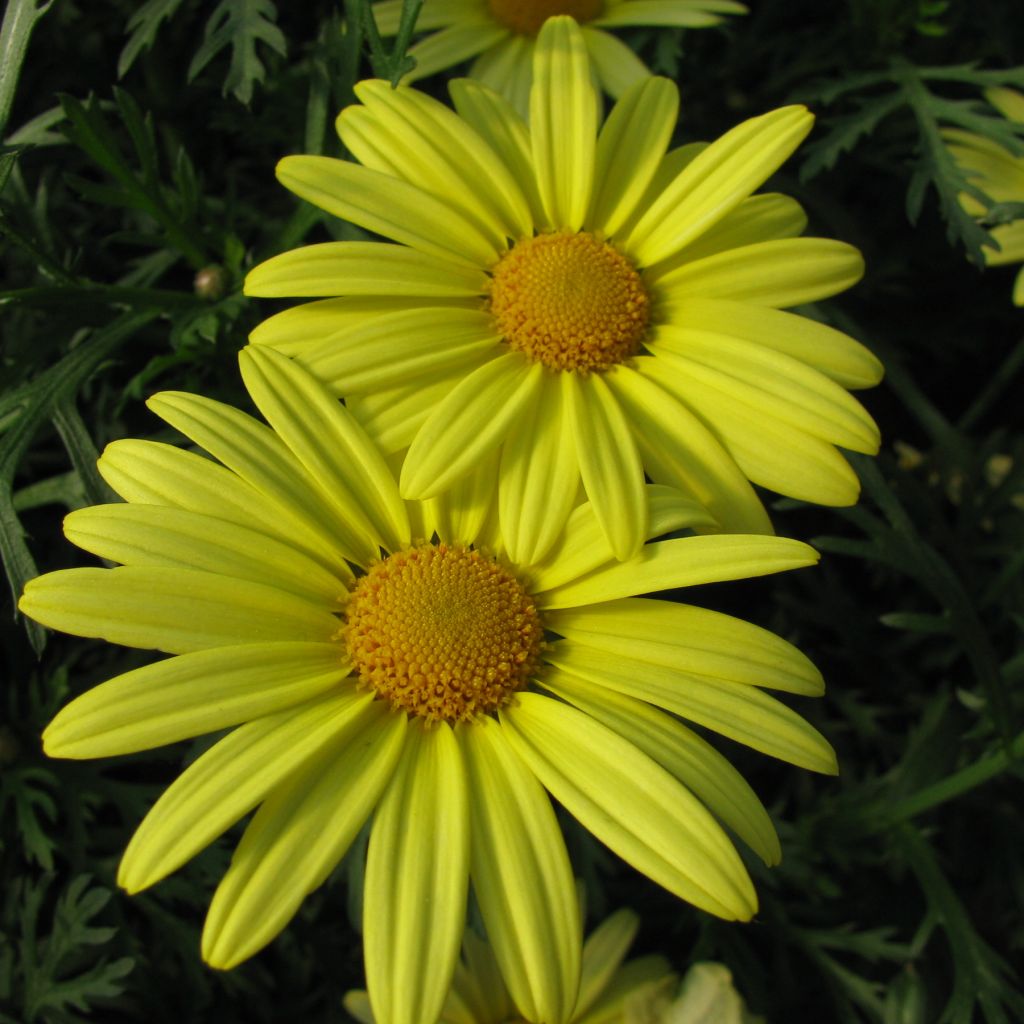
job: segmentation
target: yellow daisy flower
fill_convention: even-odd
[[[942,133],[955,160],[969,175],[970,181],[997,203],[1024,203],[1024,156],[1015,155],[990,138],[964,130],[950,128]],[[990,233],[999,246],[998,250],[986,245],[984,251],[986,265],[999,266],[1024,261],[1024,218],[1019,218],[1008,223],[991,228]],[[1024,94],[1007,87],[994,87],[985,91],[985,97],[1010,121],[1024,125]],[[959,199],[964,209],[973,216],[981,217],[985,212],[984,205],[966,193]],[[1024,306],[1024,266],[1014,280],[1013,301],[1016,306]]]
[[[660,1010],[661,995],[676,983],[677,977],[664,957],[651,955],[622,963],[637,932],[639,918],[633,911],[622,909],[611,915],[589,935],[582,951],[581,985],[569,1021],[573,1024],[609,1024],[635,1018],[623,1015],[632,1010],[642,1013],[657,1002]],[[500,966],[491,945],[468,929],[463,944],[463,955],[455,970],[450,991],[436,1024],[505,1024],[524,1020],[524,1012],[515,1002],[502,976]],[[354,990],[346,994],[344,1006],[362,1024],[377,1024],[366,991]],[[541,1024],[547,1023],[526,1013],[525,1019]]]
[[[733,0],[424,0],[417,22],[417,29],[440,29],[409,48],[417,66],[404,80],[407,84],[475,57],[468,74],[507,97],[522,114],[528,111],[534,46],[542,25],[550,16],[571,15],[578,23],[600,88],[614,97],[620,97],[630,85],[652,74],[636,53],[606,30],[638,26],[701,28],[719,24],[725,15],[747,13],[747,6]],[[397,34],[403,0],[385,0],[374,5],[374,15],[382,36]]]
[[[142,439],[113,442],[100,458],[99,471],[126,503],[75,510],[65,521],[69,540],[120,567],[66,569],[30,581],[19,603],[21,611],[53,629],[174,655],[99,685],[60,711],[43,736],[52,757],[89,758],[128,753],[231,727],[157,801],[127,846],[117,880],[133,893],[162,880],[256,807],[211,905],[202,940],[203,955],[214,967],[231,968],[271,941],[336,865],[364,823],[372,817],[366,868],[364,934],[369,991],[380,1020],[428,1024],[439,1014],[457,961],[470,879],[499,963],[517,1003],[550,1022],[569,1019],[579,972],[579,919],[568,855],[545,789],[610,849],[671,892],[725,919],[748,919],[757,909],[753,887],[723,823],[771,864],[780,854],[772,824],[754,793],[725,758],[673,715],[810,770],[835,772],[834,754],[822,735],[759,686],[810,696],[822,692],[821,676],[797,650],[761,628],[697,608],[633,595],[780,571],[814,563],[816,552],[798,541],[766,536],[689,536],[651,541],[629,563],[616,562],[589,504],[579,505],[547,557],[529,564],[511,559],[489,500],[490,488],[421,504],[403,502],[386,460],[347,410],[298,364],[267,348],[251,347],[240,355],[244,382],[270,427],[239,411],[200,396],[171,392],[152,397],[149,407],[213,458]],[[705,512],[669,488],[651,485],[644,536],[660,537],[706,521]]]
[[[680,489],[710,510],[719,528],[733,532],[771,532],[770,522],[748,479],[784,494],[835,506],[855,502],[859,481],[835,446],[876,452],[878,428],[845,388],[873,385],[882,373],[878,361],[854,340],[818,322],[780,310],[839,292],[861,277],[861,254],[843,242],[798,236],[807,221],[799,204],[780,194],[751,195],[805,137],[813,118],[802,106],[786,107],[747,121],[714,142],[664,152],[676,124],[678,90],[666,79],[650,78],[627,92],[597,133],[597,101],[581,29],[568,17],[547,21],[536,44],[530,127],[492,90],[470,79],[451,83],[457,113],[415,90],[370,80],[356,87],[362,102],[339,115],[339,133],[359,163],[315,156],[287,157],[278,166],[278,178],[297,195],[396,242],[333,241],[283,253],[250,271],[245,292],[261,296],[334,296],[271,316],[251,334],[251,342],[295,357],[338,393],[387,452],[409,448],[401,473],[402,496],[422,499],[441,493],[498,452],[500,522],[512,556],[523,562],[545,556],[574,505],[580,479],[602,529],[620,560],[637,554],[646,521],[645,477]]]

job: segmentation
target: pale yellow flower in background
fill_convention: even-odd
[[[836,240],[800,237],[807,219],[796,201],[778,194],[752,195],[808,134],[813,117],[796,105],[747,120],[710,145],[692,144],[665,153],[678,119],[676,85],[655,77],[630,88],[601,127],[583,34],[572,18],[548,20],[537,41],[529,128],[498,94],[467,78],[450,85],[457,112],[415,90],[372,80],[356,86],[363,103],[343,110],[337,128],[358,163],[318,156],[288,156],[277,167],[282,184],[330,213],[395,241],[328,241],[276,256],[251,271],[244,286],[250,296],[330,297],[274,315],[252,332],[251,343],[293,356],[337,393],[385,450],[408,451],[400,476],[403,496],[428,499],[499,459],[499,518],[511,555],[526,562],[546,555],[575,503],[580,482],[617,557],[630,558],[640,549],[647,512],[645,478],[680,489],[711,512],[714,530],[769,533],[772,526],[749,480],[789,496],[831,505],[851,505],[859,495],[858,479],[836,446],[873,454],[880,440],[873,419],[846,389],[876,384],[882,366],[861,344],[817,321],[780,310],[841,292],[859,279],[864,265],[857,249]]]
[[[663,994],[675,985],[677,977],[664,957],[652,954],[623,963],[639,926],[639,917],[631,911],[623,909],[611,915],[589,935],[582,951],[581,985],[569,1021],[573,1024],[614,1024],[629,1019],[631,1006],[655,1007],[657,994]],[[468,929],[463,942],[463,954],[454,974],[452,987],[436,1024],[511,1024],[525,1021],[547,1024],[540,1019],[525,1014],[510,994],[491,945]],[[377,1024],[365,991],[356,990],[345,994],[345,1009],[362,1024]]]
[[[632,49],[607,30],[637,26],[703,28],[721,23],[725,16],[747,13],[747,6],[733,0],[425,0],[417,21],[417,29],[438,30],[413,45],[409,52],[417,61],[416,67],[404,80],[407,84],[475,57],[468,74],[504,95],[524,115],[528,110],[535,40],[546,18],[569,14],[581,25],[583,38],[600,88],[618,99],[630,85],[652,73]],[[374,5],[374,14],[381,33],[387,36],[397,33],[403,0],[384,0]]]
[[[666,988],[640,993],[634,997],[624,1009],[620,1024],[765,1024],[764,1018],[750,1014],[743,999],[734,986],[731,972],[724,964],[713,962],[699,962],[692,965],[686,973],[676,995]]]
[[[1024,203],[1024,155],[1015,155],[994,140],[966,130],[949,128],[942,131],[950,151],[961,168],[968,173],[970,182],[984,192],[996,203]],[[986,264],[992,266],[1024,262],[1024,216],[990,229],[990,233],[999,246],[998,250],[987,245],[983,250]],[[985,91],[985,96],[1007,120],[1024,126],[1024,94],[1007,87],[994,87]],[[961,194],[961,203],[968,213],[980,218],[986,212],[983,204],[970,195]],[[1024,266],[1015,277],[1012,299],[1015,305],[1024,307]]]
[[[117,873],[120,885],[134,893],[157,883],[254,810],[211,905],[201,941],[204,959],[229,969],[269,944],[331,871],[371,818],[363,905],[367,983],[377,1017],[392,1024],[432,1024],[442,1007],[458,960],[469,883],[509,990],[530,1017],[565,1024],[576,1005],[581,945],[579,911],[566,847],[547,793],[624,860],[682,899],[725,919],[750,919],[758,906],[752,883],[724,825],[771,865],[781,856],[773,825],[756,795],[724,756],[674,715],[812,771],[835,772],[835,754],[820,733],[761,687],[810,696],[822,693],[821,675],[797,649],[763,629],[719,613],[635,595],[787,570],[816,562],[813,548],[778,536],[661,536],[708,522],[704,510],[669,487],[648,485],[643,549],[628,562],[617,562],[590,504],[577,504],[546,557],[525,563],[512,557],[492,502],[493,476],[429,502],[403,502],[391,466],[345,407],[297,363],[266,347],[250,346],[239,356],[246,387],[269,426],[225,404],[176,391],[155,395],[149,407],[213,458],[150,441],[114,441],[98,462],[103,477],[127,502],[76,510],[64,522],[70,541],[119,567],[62,569],[29,581],[18,607],[53,629],[174,655],[97,685],[63,709],[43,734],[46,753],[67,758],[105,758],[228,729],[165,791],[134,834]]]

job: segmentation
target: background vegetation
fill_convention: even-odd
[[[1010,305],[1013,270],[972,267],[985,233],[955,203],[964,183],[942,148],[939,126],[960,123],[1024,150],[979,94],[994,82],[1024,87],[1024,18],[1004,0],[754,0],[752,14],[713,31],[636,30],[625,36],[655,69],[680,81],[684,103],[677,142],[716,136],[738,121],[789,101],[807,102],[820,117],[812,138],[771,184],[806,204],[814,233],[845,239],[864,250],[869,274],[851,293],[812,311],[869,344],[887,363],[886,383],[864,397],[884,431],[878,460],[856,459],[865,495],[855,510],[825,510],[777,501],[778,532],[812,540],[826,553],[821,568],[783,578],[706,588],[699,598],[792,638],[826,673],[828,696],[799,706],[839,749],[839,779],[818,778],[732,745],[729,751],[773,811],[784,842],[781,868],[754,871],[763,909],[752,925],[724,925],[674,900],[575,832],[569,838],[595,917],[624,904],[643,914],[638,949],[664,951],[681,970],[693,957],[723,959],[752,1007],[771,1021],[1003,1024],[1024,1020],[1024,990],[1013,966],[1024,948],[1021,758],[1024,754],[1024,428],[1019,411],[1024,375],[1024,311]],[[147,807],[204,742],[98,763],[48,761],[39,745],[40,730],[65,700],[149,656],[46,632],[15,616],[12,598],[36,572],[86,562],[59,534],[66,510],[111,499],[93,466],[98,448],[123,435],[171,438],[140,401],[156,389],[191,390],[245,405],[234,354],[274,304],[243,299],[239,283],[252,263],[303,242],[358,234],[297,201],[274,182],[273,164],[287,152],[340,152],[330,123],[368,67],[358,30],[343,28],[345,4],[196,0],[9,0],[0,47],[0,230],[3,246],[0,418],[0,545],[10,586],[0,616],[0,1022],[346,1021],[340,994],[362,981],[353,855],[267,951],[228,975],[206,969],[197,952],[202,915],[236,838],[230,835],[148,894],[129,899],[113,885],[118,857]],[[1020,211],[993,209],[992,223]]]

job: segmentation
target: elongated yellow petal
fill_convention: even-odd
[[[684,324],[694,330],[723,334],[770,348],[807,364],[848,389],[871,387],[882,379],[883,365],[867,348],[847,335],[824,324],[795,314],[748,304],[744,302],[691,296],[665,302],[663,314],[667,322]]]
[[[410,542],[409,521],[394,478],[382,455],[346,408],[330,395],[316,378],[292,361],[270,349],[252,346],[242,350],[239,356],[243,379],[257,406],[331,504],[336,507],[340,516],[372,539],[374,543],[393,551]]]
[[[228,970],[263,948],[287,925],[307,895],[323,884],[371,813],[393,773],[403,747],[407,722],[378,701],[362,705],[336,734],[331,744],[270,793],[246,830],[210,905],[202,936],[202,958],[215,967]]]
[[[588,502],[576,508],[570,516],[565,529],[557,543],[542,560],[529,567],[534,591],[550,591],[574,580],[584,577],[592,571],[614,561],[615,556],[591,506]],[[675,489],[662,485],[645,485],[648,510],[645,539],[661,536],[675,530],[713,525],[713,521],[702,507]]]
[[[474,23],[452,25],[425,38],[411,48],[409,52],[416,60],[416,67],[404,78],[406,82],[416,81],[469,59],[484,50],[500,43],[508,36],[507,29],[482,19]]]
[[[533,564],[546,554],[561,534],[575,502],[579,479],[576,444],[558,375],[544,374],[532,405],[524,414],[517,429],[510,435],[502,448],[499,499],[501,533],[507,551],[513,562],[523,565]]]
[[[282,159],[277,166],[277,178],[286,188],[330,213],[415,249],[472,267],[485,268],[491,266],[501,253],[478,226],[454,209],[450,203],[394,176],[337,159],[317,156],[293,156]]]
[[[639,670],[631,664],[609,658],[603,653],[567,640],[555,646],[546,656],[549,661],[569,673],[670,711],[769,755],[812,771],[835,775],[837,770],[835,753],[821,734],[785,705],[755,688],[693,675],[681,669],[660,665],[645,665]]]
[[[460,381],[446,398],[433,409],[413,441],[403,465],[400,484],[403,497],[422,499],[440,493],[500,444],[539,386],[544,369],[540,363],[531,363],[515,351],[494,358]]]
[[[745,14],[748,9],[744,4],[730,0],[630,0],[611,6],[591,23],[603,26],[648,26],[707,27],[720,23],[724,14]]]
[[[480,0],[434,0],[420,9],[416,22],[416,30],[421,31],[445,27],[454,23],[484,23],[488,19]],[[404,4],[402,0],[380,0],[373,5],[373,15],[381,35],[385,37],[397,34]]]
[[[619,969],[588,1012],[574,1020],[574,1024],[617,1024],[628,1016],[635,1006],[643,1004],[647,994],[653,991],[671,991],[676,979],[669,962],[661,955],[650,955],[631,960]]]
[[[630,233],[625,246],[642,265],[648,266],[668,257],[694,240],[725,216],[762,183],[786,160],[808,133],[814,119],[803,106],[793,105],[748,120],[732,129],[701,152],[652,204]]]
[[[545,591],[541,599],[545,608],[569,608],[652,592],[706,583],[759,576],[815,564],[820,556],[809,545],[787,538],[753,535],[715,535],[678,538],[645,545],[638,556],[624,563],[609,563],[577,579]]]
[[[380,295],[442,297],[470,297],[480,295],[486,283],[486,277],[481,270],[434,255],[428,255],[405,246],[375,242],[339,241],[311,245],[280,254],[260,264],[247,274],[244,289],[246,295],[269,297],[310,297],[356,295]]]
[[[540,195],[550,223],[557,229],[578,230],[583,223],[589,204],[592,186],[599,100],[591,80],[587,51],[580,29],[570,17],[548,18],[538,35],[533,64],[533,87],[530,94],[530,127],[533,157]]]
[[[530,92],[532,81],[532,63],[535,39],[520,35],[511,35],[506,39],[480,55],[471,66],[470,75],[484,84],[493,92],[507,98],[509,107],[525,120],[529,113]]]
[[[502,710],[501,721],[515,749],[554,797],[592,833],[625,860],[671,892],[709,912],[725,919],[748,919],[756,911],[756,897],[751,882],[731,842],[701,803],[664,769],[636,747],[590,717],[567,705],[534,693],[522,693],[516,704]]]
[[[798,202],[790,197],[775,193],[752,195],[741,202],[735,209],[706,232],[675,254],[645,269],[644,277],[647,282],[656,282],[680,266],[731,250],[770,240],[794,238],[800,235],[807,226],[807,215]],[[661,297],[656,285],[653,291]]]
[[[785,308],[825,298],[847,289],[861,279],[864,269],[863,258],[857,249],[839,241],[815,238],[794,238],[759,242],[687,263],[654,280],[657,293],[670,302],[684,300],[688,295],[737,300],[775,308]]]
[[[617,558],[623,560],[635,555],[643,542],[647,515],[643,468],[630,426],[615,396],[601,376],[596,374],[581,378],[574,374],[562,374],[564,400],[571,422],[582,480],[593,511]]]
[[[725,757],[694,732],[669,715],[648,703],[614,691],[602,685],[547,666],[542,685],[596,719],[649,755],[698,797],[718,819],[749,845],[767,865],[777,864],[781,857],[780,844],[770,817],[752,789]]]
[[[706,384],[718,391],[726,391],[767,418],[775,418],[828,442],[869,454],[877,453],[880,441],[878,428],[863,406],[847,392],[824,375],[788,356],[740,338],[672,323],[658,327],[648,344],[650,351],[658,356],[667,352],[671,368],[696,388]]]
[[[271,429],[233,407],[200,396],[177,392],[162,392],[148,399],[147,405],[153,412],[200,445],[277,505],[282,513],[357,563],[364,564],[378,555],[370,535],[345,519],[322,494],[285,444]]]
[[[43,733],[44,751],[52,757],[95,758],[144,750],[196,736],[284,710],[338,688],[350,671],[344,652],[336,643],[280,642],[224,647],[185,654],[122,674],[82,694],[59,712]]]
[[[364,895],[364,951],[367,982],[375,1019],[396,1024],[433,1024],[440,1013],[454,970],[464,925],[469,873],[469,804],[465,766],[450,726],[443,724],[429,731],[417,726],[409,728],[405,752],[377,811],[368,847]]]
[[[634,50],[614,36],[597,28],[585,25],[581,29],[594,72],[600,88],[616,98],[621,97],[629,88],[650,77],[651,71],[637,56]]]
[[[65,517],[64,533],[74,544],[103,558],[129,565],[174,567],[197,569],[236,579],[262,583],[320,603],[327,609],[339,609],[351,575],[343,577],[329,571],[293,546],[236,523],[227,524],[220,518],[177,509],[152,505],[114,504],[94,506],[78,510]]]
[[[849,464],[831,444],[768,413],[766,409],[744,401],[732,388],[728,390],[686,377],[686,366],[675,366],[675,357],[664,353],[653,363],[652,374],[661,384],[674,393],[713,428],[745,474],[754,482],[787,495],[825,505],[846,506],[856,503],[860,488],[859,480]]]
[[[747,479],[717,438],[675,397],[656,384],[649,376],[650,357],[637,357],[634,361],[635,369],[619,364],[604,376],[630,420],[645,468],[655,481],[676,487],[707,508],[721,529],[733,532],[772,532],[771,524],[761,503]]]
[[[131,647],[159,650],[175,654],[235,644],[275,640],[327,642],[337,633],[338,621],[323,605],[274,587],[190,569],[144,566],[125,566],[112,569],[80,568],[55,571],[28,582],[18,608],[41,624],[79,636],[96,637]]]
[[[400,140],[399,155],[408,168],[414,156],[419,157],[407,178],[436,193],[448,197],[499,232],[499,242],[529,234],[532,228],[532,218],[527,200],[514,174],[476,131],[445,105],[415,90],[393,89],[386,82],[370,81],[356,85],[356,92],[367,108],[380,118],[380,123],[394,127],[394,137]]]
[[[603,604],[547,612],[544,623],[554,632],[588,646],[639,663],[685,666],[689,673],[810,696],[820,695],[825,689],[820,673],[802,652],[772,632],[739,619],[707,609],[655,599],[627,598]]]
[[[471,867],[474,892],[505,982],[520,1012],[530,1019],[562,1024],[572,1016],[579,981],[581,929],[571,866],[555,814],[542,787],[511,748],[500,725],[486,718],[460,730],[470,785],[472,838]]]
[[[668,79],[651,77],[635,85],[626,92],[612,110],[601,129],[596,148],[595,186],[585,224],[587,229],[613,235],[637,207],[658,170],[676,123],[679,104],[678,88]]]
[[[480,83],[489,81],[488,68],[479,67],[474,69],[474,77],[482,80],[458,79],[450,82],[448,88],[456,111],[487,143],[513,175],[529,204],[532,224],[538,228],[552,227],[547,221],[539,195],[532,157],[529,133],[523,120],[509,102],[492,87]],[[529,45],[522,37],[514,37],[498,49],[508,48],[510,52],[519,53],[520,49]]]
[[[484,310],[428,306],[377,316],[308,347],[300,356],[303,365],[319,379],[326,381],[347,397],[355,393],[375,392],[405,385],[417,386],[425,375],[463,373],[500,352],[501,337],[491,316]]]
[[[109,485],[128,502],[147,505],[163,505],[211,516],[247,527],[260,533],[284,541],[307,554],[340,578],[350,578],[351,570],[331,540],[311,531],[237,475],[211,460],[163,443],[126,438],[109,444],[97,464],[100,473]]]
[[[318,699],[299,707],[255,720],[234,730],[189,766],[152,807],[128,845],[118,871],[118,884],[133,893],[152,885],[182,865],[253,808],[274,789],[343,732],[347,721],[373,700],[352,688],[331,697]]]
[[[443,493],[423,502],[425,514],[432,527],[422,535],[429,536],[435,531],[442,542],[460,544],[480,543],[480,534],[491,514],[498,483],[498,465],[499,453],[491,452]]]

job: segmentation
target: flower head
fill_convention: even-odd
[[[121,862],[118,882],[132,893],[155,884],[255,809],[210,907],[201,948],[211,965],[230,968],[268,944],[337,863],[369,819],[364,932],[369,991],[379,1020],[427,1024],[437,1017],[455,970],[470,880],[502,972],[523,1012],[558,1024],[572,1014],[579,974],[579,917],[566,848],[545,789],[608,847],[677,896],[726,919],[748,919],[757,909],[752,883],[720,821],[771,864],[780,854],[772,824],[756,796],[723,756],[673,716],[678,715],[761,751],[816,771],[835,771],[834,753],[819,733],[759,686],[811,696],[822,692],[821,676],[799,652],[769,632],[720,614],[636,594],[807,566],[817,555],[803,543],[770,536],[687,536],[650,542],[628,563],[616,562],[590,504],[577,505],[546,558],[524,563],[511,556],[485,481],[425,503],[403,502],[390,466],[350,413],[307,370],[271,349],[251,346],[240,355],[244,381],[269,426],[229,406],[187,393],[161,393],[150,400],[150,409],[210,454],[212,459],[148,440],[114,441],[99,460],[100,472],[126,502],[77,510],[65,520],[69,540],[120,567],[58,570],[29,582],[19,604],[22,612],[55,629],[173,655],[105,682],[64,707],[44,733],[45,750],[54,757],[89,758],[137,751],[217,730],[232,729],[185,770],[142,821]],[[707,522],[704,510],[669,487],[651,485],[643,533],[651,539]]]
[[[726,15],[747,13],[747,6],[734,0],[604,0],[425,0],[416,27],[439,30],[416,43],[409,51],[417,65],[404,79],[407,84],[475,57],[469,74],[508,98],[523,114],[528,110],[534,46],[543,23],[551,16],[568,15],[578,22],[601,89],[618,98],[630,85],[651,74],[645,64],[608,29],[648,26],[699,28],[719,24]],[[402,8],[402,0],[384,0],[374,5],[374,14],[382,35],[397,34]]]
[[[302,155],[281,160],[278,178],[298,195],[395,242],[342,241],[309,246],[272,258],[249,273],[245,291],[262,296],[334,296],[272,316],[252,333],[251,342],[295,357],[339,395],[387,452],[408,450],[400,476],[405,498],[429,498],[498,464],[500,523],[511,553],[520,562],[545,557],[575,504],[580,481],[617,558],[636,555],[648,516],[645,478],[680,489],[711,512],[717,529],[770,533],[769,520],[749,481],[798,498],[840,506],[857,500],[858,480],[836,446],[874,453],[879,437],[872,419],[845,389],[873,384],[882,370],[860,344],[821,323],[780,310],[838,292],[860,278],[859,252],[838,241],[798,237],[806,222],[799,204],[780,194],[751,195],[806,136],[812,117],[802,106],[785,107],[745,122],[713,143],[665,151],[676,124],[678,93],[671,81],[653,77],[629,89],[598,132],[598,105],[581,29],[568,17],[547,21],[536,46],[530,128],[488,87],[465,79],[450,86],[458,114],[415,90],[370,80],[356,87],[363,104],[343,110],[337,125],[347,147],[362,163]]]
[[[582,977],[587,980],[581,986],[569,1020],[573,1024],[594,1024],[621,1020],[643,1022],[648,1009],[661,1011],[667,992],[678,979],[663,956],[651,955],[623,963],[637,931],[640,918],[630,910],[622,909],[605,919],[588,937],[582,951]],[[524,1011],[516,1004],[504,980],[492,946],[468,928],[463,943],[463,954],[453,976],[452,985],[437,1024],[504,1024],[524,1020]],[[377,1024],[366,991],[355,990],[345,994],[345,1008],[362,1024]],[[541,1020],[527,1015],[525,1019],[541,1024]]]
[[[960,129],[943,130],[943,135],[954,158],[969,177],[970,183],[985,192],[994,203],[1024,203],[1024,156],[1014,154],[995,141],[982,135]],[[984,247],[985,263],[991,267],[1024,261],[1024,218],[1018,218],[990,229],[990,234],[1000,248]],[[1024,94],[1007,87],[994,87],[985,91],[985,96],[1007,120],[1024,126]],[[983,204],[965,192],[960,198],[962,207],[973,216],[980,217],[986,212]],[[1014,305],[1024,306],[1024,266],[1015,279],[1013,298]]]

